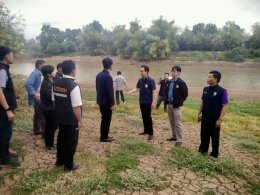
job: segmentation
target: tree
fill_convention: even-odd
[[[230,50],[237,47],[242,47],[243,44],[245,40],[245,34],[244,29],[241,29],[239,25],[238,25],[234,22],[228,21],[222,29],[222,33],[223,45],[225,50]]]
[[[133,34],[136,32],[141,30],[142,28],[141,24],[140,26],[139,23],[139,22],[136,18],[135,21],[131,21],[130,23],[130,27],[129,32]]]
[[[15,52],[20,52],[24,47],[24,36],[23,34],[25,25],[24,24],[24,20],[23,16],[19,13],[12,13],[11,10],[4,6],[4,4],[0,2],[0,45],[5,45],[9,47]]]
[[[256,23],[252,26],[252,35],[249,39],[250,48],[256,49],[260,49],[260,22]]]
[[[91,55],[95,55],[95,50],[99,49],[103,49],[105,41],[103,33],[104,30],[102,26],[98,21],[94,20],[94,21],[86,26],[84,26],[82,30],[77,37],[78,40],[80,44],[79,47],[80,50],[85,51],[89,54]]]

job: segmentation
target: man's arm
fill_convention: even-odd
[[[83,126],[82,118],[81,113],[81,106],[76,106],[78,107],[73,107],[73,111],[75,116],[76,116],[78,122],[78,126],[77,130],[80,130]]]
[[[31,74],[27,80],[25,85],[27,90],[30,96],[31,95],[35,95],[36,94],[36,90],[38,90],[33,87],[35,86],[33,86],[36,79],[35,75],[33,74]]]
[[[3,89],[4,88],[0,87],[0,103],[2,107],[6,110],[10,107],[9,106],[3,93]],[[15,116],[14,117],[14,113],[10,110],[9,110],[7,111],[6,111],[8,119],[8,121],[13,121]]]
[[[227,110],[227,104],[223,105],[223,106],[221,110],[221,113],[219,118],[216,122],[216,123],[215,127],[220,128],[221,126],[221,124]]]
[[[203,106],[203,102],[201,100],[201,102],[198,114],[198,122],[200,122],[202,118],[202,112]]]

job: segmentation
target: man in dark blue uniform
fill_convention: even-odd
[[[154,138],[153,131],[153,123],[151,115],[151,109],[155,107],[154,98],[154,94],[156,89],[155,82],[148,74],[149,74],[149,67],[145,65],[142,65],[140,69],[140,73],[142,78],[139,79],[135,89],[134,89],[129,92],[130,94],[136,91],[139,91],[139,99],[140,107],[142,115],[144,130],[143,132],[139,133],[139,135],[143,135],[148,134],[148,140],[152,140]]]
[[[78,140],[79,130],[83,127],[82,116],[82,102],[80,89],[78,84],[74,82],[76,74],[76,70],[75,63],[70,60],[65,60],[62,64],[63,77],[59,79],[53,83],[53,93],[55,102],[55,109],[57,118],[57,122],[59,126],[59,131],[57,141],[57,157],[56,166],[60,166],[64,165],[64,171],[72,171],[77,169],[80,165],[74,164],[73,157],[76,151]]]
[[[167,112],[167,106],[166,99],[166,95],[169,83],[168,80],[169,82],[169,73],[164,73],[164,79],[160,78],[160,79],[157,84],[160,85],[160,89],[158,95],[157,103],[156,105],[156,109],[159,109],[161,103],[163,102],[164,104],[164,112]]]
[[[11,160],[12,155],[9,150],[10,142],[12,135],[14,117],[15,119],[14,111],[17,106],[15,93],[13,84],[11,76],[9,71],[10,65],[11,64],[13,64],[13,54],[9,47],[4,46],[0,46],[0,167],[16,167],[20,165],[12,159]]]
[[[203,154],[207,154],[211,137],[212,144],[212,152],[209,154],[213,157],[217,158],[219,154],[219,146],[220,130],[221,124],[227,109],[228,99],[228,95],[226,90],[217,84],[221,81],[221,73],[217,71],[210,71],[208,77],[207,82],[210,86],[204,87],[202,97],[202,101],[198,115],[198,121],[201,121],[201,143],[199,148],[199,152]]]
[[[96,77],[96,84],[97,100],[97,104],[98,104],[100,108],[101,116],[100,137],[100,141],[103,142],[109,142],[113,141],[113,138],[109,136],[110,125],[112,116],[112,112],[115,108],[114,93],[113,84],[113,80],[110,74],[110,72],[112,69],[113,60],[109,58],[104,58],[102,62],[104,70],[100,72]]]

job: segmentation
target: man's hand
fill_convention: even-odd
[[[13,122],[15,117],[14,113],[10,110],[8,110],[7,113],[8,121]]]
[[[220,119],[219,118],[216,122],[215,126],[216,128],[220,128],[221,126],[222,120]]]
[[[112,107],[111,105],[111,109],[113,112],[116,108],[116,106],[114,104]]]
[[[39,95],[35,95],[34,97],[36,102],[40,102],[40,96]]]
[[[202,113],[198,114],[198,120],[196,121],[201,122],[202,118],[202,114],[200,114]]]
[[[78,127],[75,129],[78,131],[84,127],[83,124],[83,122],[81,121],[79,122],[78,123]]]

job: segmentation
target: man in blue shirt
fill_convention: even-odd
[[[168,109],[168,115],[172,131],[172,137],[168,138],[167,141],[176,141],[175,147],[180,147],[182,144],[182,107],[185,100],[187,99],[188,95],[188,89],[186,84],[180,77],[181,71],[181,67],[179,66],[173,66],[172,71],[172,80],[169,81],[169,88],[166,95],[167,99]]]
[[[35,64],[35,69],[29,76],[25,84],[26,89],[28,93],[28,102],[29,106],[33,106],[34,108],[33,127],[34,135],[42,135],[43,132],[45,127],[43,114],[41,112],[39,107],[40,101],[40,88],[42,77],[41,71],[41,67],[44,65],[45,61],[41,60],[37,60]]]
[[[115,108],[113,81],[113,80],[110,74],[110,72],[112,69],[113,60],[109,58],[104,58],[103,61],[103,71],[100,72],[96,77],[96,82],[97,102],[98,106],[99,104],[101,115],[102,115],[101,119],[100,134],[100,141],[103,142],[109,142],[113,141],[113,138],[108,135],[109,133],[111,120],[112,116],[112,112]]]
[[[140,107],[142,115],[144,130],[141,134],[140,132],[139,135],[143,135],[148,134],[148,140],[152,140],[154,138],[153,133],[153,124],[151,114],[151,109],[155,107],[154,98],[154,94],[156,89],[155,82],[148,74],[149,74],[149,67],[145,65],[142,65],[140,69],[140,73],[142,78],[139,79],[135,89],[134,89],[129,92],[130,94],[136,91],[139,91],[139,99]]]

